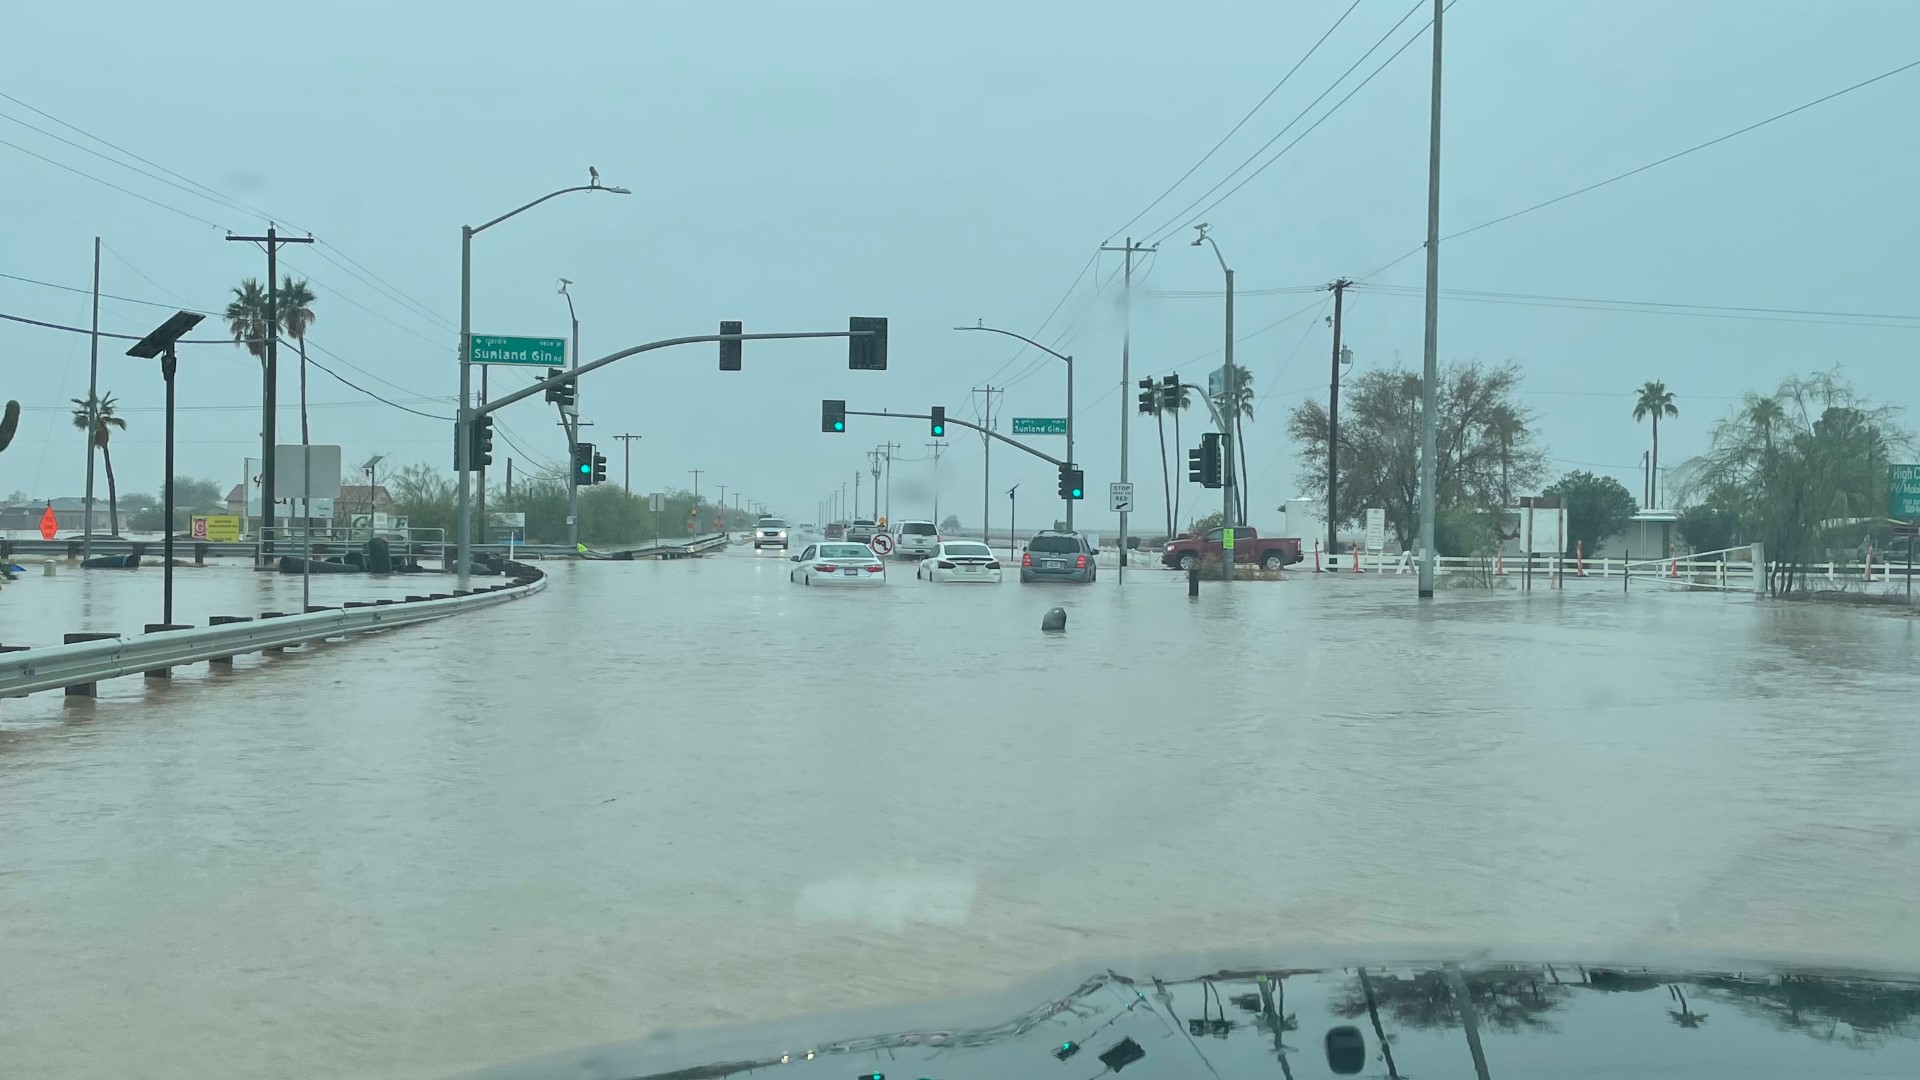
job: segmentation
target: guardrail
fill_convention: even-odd
[[[68,644],[44,647],[0,646],[0,697],[18,697],[40,691],[65,688],[72,696],[93,696],[98,681],[134,674],[166,679],[172,667],[201,662],[226,663],[239,654],[275,650],[348,635],[387,630],[524,598],[546,587],[545,576],[529,567],[520,567],[515,581],[467,590],[412,596],[403,599],[350,602],[340,609],[315,609],[299,614],[263,613],[259,619],[216,615],[208,627],[149,624],[144,635],[70,634]]]

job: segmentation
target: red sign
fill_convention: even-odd
[[[53,540],[57,532],[58,526],[57,518],[49,502],[44,511],[39,523],[39,530],[43,538],[49,541]]]
[[[869,543],[871,548],[878,556],[884,556],[891,553],[893,545],[891,537],[888,533],[882,532],[874,535]]]

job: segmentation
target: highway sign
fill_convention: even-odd
[[[654,492],[649,494],[649,500],[650,510],[656,513],[664,510],[666,501],[664,493],[660,492]]]
[[[870,542],[871,549],[879,556],[885,556],[891,553],[893,548],[893,542],[889,533],[879,532],[874,535]]]
[[[1027,418],[1015,417],[1013,421],[1013,433],[1017,435],[1067,435],[1067,419],[1062,417],[1046,418]]]
[[[1134,497],[1133,486],[1132,482],[1111,482],[1110,487],[1110,508],[1112,512],[1121,513],[1129,513],[1133,511],[1133,503]]]
[[[1384,549],[1385,533],[1385,512],[1383,508],[1368,508],[1365,513],[1366,549],[1371,552],[1379,552]]]
[[[1896,519],[1909,520],[1920,519],[1920,464],[1898,464],[1889,466],[1889,516]]]
[[[469,359],[471,363],[531,366],[559,367],[565,364],[566,344],[564,338],[546,338],[476,335],[470,337]]]

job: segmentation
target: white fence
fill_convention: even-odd
[[[1662,558],[1638,559],[1542,555],[1466,557],[1442,556],[1436,560],[1439,575],[1466,575],[1507,584],[1530,582],[1540,588],[1563,582],[1611,580],[1628,584],[1638,581],[1684,588],[1762,592],[1767,588],[1764,575],[1755,576],[1756,556],[1764,566],[1765,554],[1757,545]],[[1920,564],[1883,560],[1876,553],[1872,561],[1829,561],[1810,565],[1803,580],[1809,588],[1868,590],[1904,588],[1908,578],[1920,573]],[[1418,564],[1410,553],[1349,553],[1338,558],[1323,556],[1321,568],[1326,571],[1397,575],[1418,574]]]
[[[50,689],[90,687],[102,680],[134,674],[164,674],[173,666],[209,661],[223,662],[238,654],[283,648],[352,634],[379,631],[432,620],[525,597],[545,587],[545,577],[480,588],[464,595],[439,595],[404,601],[382,601],[340,609],[183,628],[0,653],[0,697],[17,697]]]

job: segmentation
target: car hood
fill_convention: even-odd
[[[1119,1067],[1131,1078],[1321,1076],[1452,1078],[1528,1077],[1637,1078],[1659,1075],[1728,1079],[1920,1076],[1920,979],[1910,975],[1696,956],[1644,961],[1512,959],[1483,951],[1444,951],[1402,960],[1384,952],[1339,960],[1292,951],[1286,955],[1191,956],[1075,966],[1003,992],[972,999],[798,1018],[754,1025],[679,1031],[466,1074],[468,1080],[692,1080],[754,1073],[783,1078],[1037,1078],[1079,1080]]]

